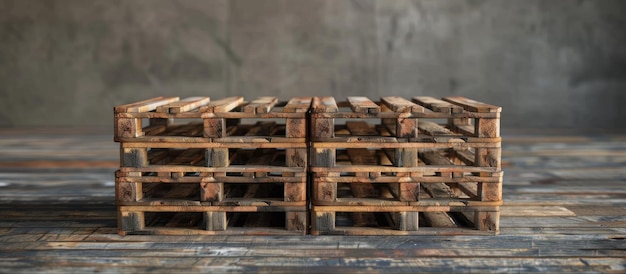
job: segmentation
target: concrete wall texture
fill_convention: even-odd
[[[377,99],[384,95],[414,96],[419,95],[443,96],[460,95],[503,106],[503,128],[626,128],[626,9],[626,1],[521,0],[517,1],[483,0],[466,1],[360,0],[208,0],[186,1],[154,0],[0,0],[0,127],[57,126],[112,126],[113,106],[159,95],[182,96],[202,95],[215,97],[276,95],[284,99],[301,95],[332,95],[341,98],[351,95],[362,95]]]

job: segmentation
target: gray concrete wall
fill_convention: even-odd
[[[461,95],[503,106],[503,127],[542,128],[626,128],[626,42],[626,1],[574,1],[558,0],[506,1],[494,0],[454,1],[364,0],[360,1],[320,0],[202,0],[195,1],[144,0],[0,0],[0,127],[42,126],[112,126],[112,106],[159,95],[207,95],[213,97],[275,95],[285,98],[297,95],[362,95],[378,98],[383,95],[429,95],[436,96]]]

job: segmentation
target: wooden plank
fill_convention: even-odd
[[[232,110],[242,104],[244,98],[241,96],[235,96],[233,97],[229,97],[210,102],[207,105],[200,108],[199,112],[213,113],[217,113],[228,112]]]
[[[432,165],[445,166],[447,165],[454,166],[454,163],[449,159],[438,152],[436,151],[426,151],[420,153],[420,158],[424,160],[427,164]]]
[[[375,103],[368,98],[367,97],[357,96],[350,96],[352,97],[347,97],[347,100],[353,112],[360,113],[379,113],[381,110],[380,106]]]
[[[255,99],[247,105],[243,107],[243,111],[247,113],[269,113],[274,106],[278,103],[278,98],[276,97],[270,96],[266,96],[264,97],[260,97],[256,99]]]
[[[308,112],[308,111],[311,106],[311,105],[313,98],[311,97],[295,97],[291,99],[290,99],[284,107],[282,112],[289,113],[304,113]]]
[[[526,217],[530,218],[535,217],[560,217],[577,216],[574,212],[565,207],[559,206],[503,206],[500,211],[501,217]]]
[[[338,107],[334,97],[314,97],[313,99],[312,108],[312,112],[315,113],[334,113],[338,112]]]
[[[180,113],[189,111],[198,108],[207,104],[210,102],[210,97],[190,97],[179,101],[170,103],[165,105],[158,106],[156,109],[157,112],[166,113]]]
[[[498,106],[488,104],[480,102],[467,98],[459,96],[452,96],[448,97],[444,97],[443,100],[463,107],[467,111],[483,113],[494,112],[501,112],[502,108]]]
[[[417,96],[412,98],[412,101],[435,112],[444,113],[463,113],[463,107],[432,97],[424,96]]]
[[[459,226],[455,223],[455,222],[450,215],[445,212],[423,212],[424,216],[426,220],[431,227],[442,228],[455,228]]]
[[[429,121],[425,121],[421,120],[418,126],[418,127],[420,131],[424,133],[432,136],[443,135],[453,135],[457,136],[460,134],[457,134],[446,128],[445,127],[433,122]]]
[[[161,96],[129,104],[117,106],[113,109],[115,113],[134,113],[147,112],[155,110],[159,106],[167,104],[178,101],[180,97],[163,97]]]
[[[424,108],[410,101],[398,96],[389,96],[387,97],[381,97],[381,101],[389,107],[392,111],[397,112],[424,113]]]

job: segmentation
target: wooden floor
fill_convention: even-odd
[[[626,273],[626,133],[591,133],[503,132],[504,204],[501,210],[501,233],[497,236],[229,236],[120,236],[116,234],[116,211],[114,203],[114,171],[119,162],[118,144],[114,143],[109,129],[79,130],[32,130],[0,129],[0,273],[61,272],[87,273],[96,272],[153,272],[157,273],[208,272],[392,272],[504,272],[511,273],[548,272]]]

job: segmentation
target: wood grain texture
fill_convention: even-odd
[[[190,97],[182,100],[164,105],[161,105],[156,108],[156,112],[173,113],[177,113],[186,112],[198,108],[207,104],[211,101],[209,97]]]

